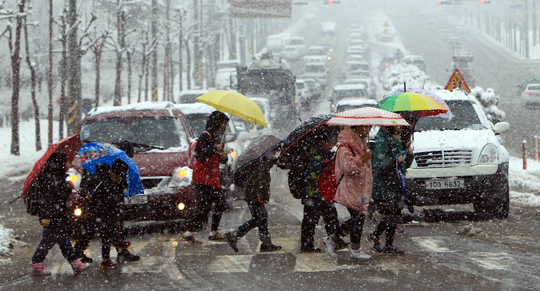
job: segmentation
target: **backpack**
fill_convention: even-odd
[[[234,185],[241,188],[245,187],[246,183],[248,179],[248,171],[246,171],[246,169],[249,164],[248,164],[239,168],[234,172],[233,177],[233,181]]]
[[[344,175],[343,173],[337,180],[335,174],[335,165],[336,155],[330,160],[326,161],[322,171],[317,180],[317,187],[318,191],[322,194],[326,201],[330,203],[334,203],[334,200],[337,189]],[[338,146],[338,150],[342,147],[346,147],[350,149],[354,157],[355,154],[350,144],[344,143]]]
[[[40,206],[41,202],[41,195],[42,194],[37,191],[37,185],[33,185],[31,189],[28,192],[28,196],[26,197],[25,198],[27,206],[27,213],[33,216],[38,215],[39,213]]]
[[[190,144],[188,151],[187,162],[187,166],[192,169],[193,169],[197,160],[195,156],[195,150],[198,143],[198,139],[196,140]],[[207,131],[203,131],[203,133],[206,133],[212,138],[211,134]]]
[[[306,181],[304,176],[306,171],[306,165],[302,162],[298,162],[297,166],[293,166],[290,170],[288,174],[288,182],[290,191],[293,198],[297,199],[301,199],[305,195],[304,190],[308,185],[307,181]]]

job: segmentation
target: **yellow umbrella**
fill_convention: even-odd
[[[268,125],[261,109],[254,101],[239,93],[232,92],[225,90],[216,90],[197,97],[197,101],[211,106],[222,112],[234,115],[246,121],[261,125],[266,127]]]

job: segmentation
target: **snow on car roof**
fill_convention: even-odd
[[[127,105],[122,106],[118,106],[102,107],[95,108],[89,111],[88,115],[94,115],[106,113],[119,112],[123,111],[142,110],[157,110],[170,109],[174,108],[174,104],[170,102],[156,102],[146,101],[148,102],[135,103]]]
[[[460,90],[449,91],[444,89],[442,90],[434,91],[432,92],[439,96],[443,99],[446,100],[470,100],[474,101],[476,100],[473,96],[467,95],[466,91]]]
[[[341,84],[343,85],[338,85],[333,88],[334,91],[339,90],[351,90],[362,89],[366,89],[366,86],[362,84]]]
[[[182,104],[175,104],[174,107],[180,109],[185,115],[201,113],[205,114],[209,114],[216,110],[216,109],[208,105],[201,103],[186,103]]]
[[[338,101],[337,105],[346,105],[344,104],[356,106],[357,105],[369,104],[376,105],[377,103],[377,101],[373,99],[361,98],[346,98],[339,101]]]
[[[208,90],[185,90],[180,93],[180,96],[184,95],[201,94],[205,94],[209,92]]]

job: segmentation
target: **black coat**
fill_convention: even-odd
[[[127,182],[123,181],[118,183],[112,181],[110,177],[106,176],[100,181],[94,189],[94,193],[89,200],[88,207],[88,211],[94,218],[105,218],[116,221],[121,220],[122,216],[124,195],[123,194],[124,189],[127,188]]]
[[[245,192],[245,200],[249,203],[258,201],[260,197],[262,202],[268,202],[270,197],[270,186],[271,180],[270,169],[276,164],[277,158],[270,158],[264,157],[254,162],[253,162],[244,168],[243,170],[246,174],[246,183],[244,188]]]
[[[38,179],[39,183],[34,187],[37,187],[36,191],[41,196],[38,215],[40,219],[45,219],[66,220],[67,214],[66,201],[72,192],[68,185],[65,175],[57,175],[46,173],[39,175]]]

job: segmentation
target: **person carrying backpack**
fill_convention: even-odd
[[[259,232],[259,238],[261,242],[260,252],[268,252],[280,250],[282,247],[272,243],[268,227],[268,214],[265,208],[265,203],[268,203],[270,196],[270,186],[271,180],[270,169],[276,164],[277,158],[273,156],[278,150],[274,149],[261,158],[238,170],[243,172],[242,178],[245,182],[244,188],[245,198],[251,213],[252,218],[240,226],[234,231],[226,233],[225,236],[230,247],[236,252],[238,252],[237,241],[252,229],[257,227]]]
[[[336,143],[335,139],[328,128],[322,126],[314,130],[314,136],[312,144],[307,149],[308,159],[306,165],[304,176],[305,186],[303,189],[302,204],[304,205],[303,218],[301,228],[301,252],[306,253],[321,252],[321,249],[314,247],[314,240],[315,228],[321,216],[323,217],[327,234],[330,235],[335,232],[339,224],[337,212],[334,205],[325,200],[321,193],[317,190],[317,181],[322,172],[327,161],[331,160],[333,156],[331,150]],[[346,243],[340,239],[339,243],[340,247],[346,246]]]
[[[73,186],[70,182],[66,181],[66,174],[69,167],[68,157],[65,153],[53,152],[44,165],[43,171],[38,177],[38,182],[36,191],[41,197],[38,210],[38,216],[43,229],[42,238],[32,258],[31,270],[31,275],[38,276],[46,276],[51,275],[50,271],[45,269],[44,262],[49,250],[56,244],[58,244],[64,257],[68,260],[75,274],[82,272],[88,269],[91,265],[83,263],[77,255],[72,246],[66,226],[67,213],[66,202],[72,191]]]
[[[351,249],[350,258],[354,260],[358,259],[363,260],[367,260],[372,257],[368,255],[360,248],[361,237],[365,216],[368,211],[369,201],[371,197],[373,179],[371,162],[372,154],[367,145],[367,139],[371,126],[352,126],[343,128],[338,137],[338,149],[336,153],[335,170],[335,177],[338,183],[336,194],[334,200],[347,208],[352,217],[339,226],[335,233],[323,239],[328,254],[332,257],[336,257],[335,251],[337,244],[341,237],[350,234],[351,242]]]
[[[208,240],[219,241],[225,241],[224,237],[219,231],[219,226],[223,213],[227,208],[224,194],[221,188],[220,177],[219,164],[225,164],[228,160],[227,153],[223,151],[222,137],[230,119],[222,112],[218,111],[213,111],[207,119],[206,131],[202,132],[198,139],[195,149],[195,162],[193,168],[193,181],[195,188],[197,199],[197,207],[193,216],[188,219],[186,223],[187,230],[183,236],[184,240],[190,243],[197,243],[193,233],[200,230],[208,221],[208,214],[214,205],[210,235]]]
[[[387,253],[401,255],[405,252],[393,245],[397,224],[400,220],[401,216],[401,211],[404,207],[403,194],[398,176],[397,177],[396,162],[400,164],[404,178],[406,169],[410,167],[414,159],[413,150],[410,146],[409,141],[404,148],[401,138],[402,126],[389,126],[387,127],[381,127],[377,135],[373,151],[373,187],[372,198],[378,211],[384,216],[377,226],[375,232],[371,233],[366,240],[372,249],[380,253]],[[386,243],[384,249],[380,245],[380,236],[386,231]]]

